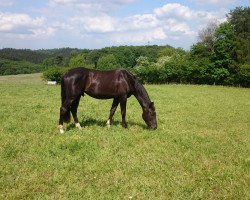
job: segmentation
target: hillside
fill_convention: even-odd
[[[77,52],[81,51],[77,49],[68,48],[54,49],[31,50],[29,49],[23,49],[3,48],[5,49],[0,49],[0,75],[27,74],[41,72],[45,70],[48,65],[45,65],[50,61],[49,65],[52,66],[56,64],[61,64],[60,61],[69,58],[72,51]]]

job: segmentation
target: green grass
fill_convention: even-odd
[[[49,86],[42,82],[40,74],[33,75],[0,77],[0,199],[148,199],[250,199],[250,89],[210,86],[172,85],[147,85],[146,88],[151,98],[155,103],[158,121],[158,127],[156,131],[147,130],[141,116],[141,109],[134,96],[129,99],[127,107],[127,113],[128,129],[123,129],[120,124],[120,109],[115,115],[115,124],[110,129],[105,126],[112,100],[97,100],[86,96],[81,99],[78,112],[80,121],[85,127],[81,132],[71,124],[67,125],[67,130],[65,134],[59,134],[57,127],[60,103],[60,86]]]

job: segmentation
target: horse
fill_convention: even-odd
[[[112,119],[118,105],[120,104],[122,120],[122,127],[127,128],[126,115],[126,107],[127,99],[132,95],[134,95],[142,108],[142,117],[145,122],[150,129],[157,129],[157,124],[156,115],[154,103],[150,99],[148,93],[138,79],[131,73],[126,69],[123,68],[106,71],[101,71],[92,69],[88,69],[83,67],[79,67],[70,70],[63,75],[61,79],[61,102],[59,123],[59,127],[60,133],[64,133],[63,122],[70,123],[70,113],[71,111],[74,120],[75,126],[80,129],[82,128],[79,122],[77,115],[77,110],[81,96],[84,96],[85,93],[90,96],[97,99],[113,99],[113,102],[110,111],[109,117],[106,124],[109,126],[111,125],[113,121]]]

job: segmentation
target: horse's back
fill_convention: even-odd
[[[62,77],[64,79],[70,78],[72,77],[81,76],[88,73],[89,70],[87,68],[79,67],[77,68],[75,68],[71,69],[65,73]]]
[[[128,70],[121,68],[120,68],[108,70],[102,70],[90,69],[82,67],[78,67],[76,68],[70,69],[69,71],[64,74],[63,78],[68,78],[74,76],[80,76],[92,74],[97,76],[101,76],[102,77],[115,75],[123,73]]]
[[[64,82],[68,82],[68,89],[77,93],[82,93],[80,94],[86,93],[91,96],[95,98],[103,99],[114,98],[126,95],[129,96],[131,95],[133,89],[132,84],[133,86],[133,80],[132,74],[127,71],[126,69],[122,68],[104,71],[97,70],[93,69],[87,69],[82,67],[78,67],[70,70],[63,76]]]
[[[86,85],[85,92],[86,93],[91,96],[95,98],[104,99],[115,98],[119,96],[122,96],[126,94],[128,90],[127,83],[124,77],[121,69],[116,69],[112,70],[104,71],[95,70],[91,70],[89,74],[88,80]]]

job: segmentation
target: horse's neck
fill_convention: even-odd
[[[135,87],[135,91],[134,95],[140,104],[142,108],[143,109],[147,107],[150,103],[151,102],[147,92],[141,83],[137,82]]]

